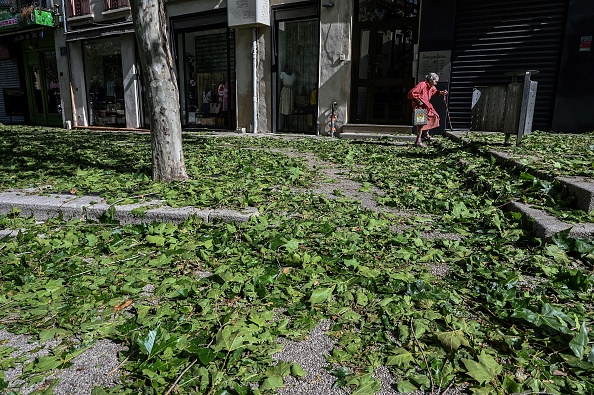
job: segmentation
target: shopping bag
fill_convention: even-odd
[[[413,120],[413,124],[416,125],[426,125],[427,123],[427,110],[423,108],[415,108],[414,111]]]

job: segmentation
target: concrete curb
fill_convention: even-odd
[[[594,210],[594,180],[590,178],[580,177],[558,177],[557,180],[566,187],[571,194],[575,196],[576,199],[575,204],[576,208],[584,211],[588,213]]]
[[[154,221],[180,223],[194,216],[200,218],[206,222],[212,222],[216,220],[221,220],[225,222],[246,222],[251,217],[259,214],[256,208],[249,208],[242,212],[223,209],[199,209],[192,207],[175,208],[166,206],[160,206],[161,201],[153,201],[124,205],[110,205],[100,198],[91,196],[74,196],[58,194],[37,195],[26,189],[26,191],[10,191],[0,193],[0,214],[9,214],[15,209],[19,209],[19,215],[27,218],[32,217],[39,221],[44,221],[50,218],[63,218],[67,220],[78,218],[85,220],[97,221],[109,210],[113,207],[113,217],[122,224],[129,224],[150,223]],[[134,214],[132,210],[145,209],[141,214]]]
[[[560,220],[542,210],[534,208],[526,204],[512,201],[507,205],[506,210],[519,212],[533,221],[533,231],[536,236],[544,240],[550,241],[553,235],[564,230],[570,229],[569,236],[573,238],[579,238],[594,239],[594,223],[586,223],[570,224]],[[525,169],[536,177],[550,181],[558,181],[576,198],[575,207],[586,212],[594,211],[594,180],[582,177],[555,177],[541,171],[527,167],[512,156],[506,153],[494,150],[490,150],[486,152],[493,156],[498,163],[508,166],[512,166],[518,169]],[[455,141],[467,144],[471,142],[465,139],[462,132],[451,131],[445,133],[445,136]]]
[[[359,140],[370,139],[379,139],[392,140],[402,142],[415,142],[416,136],[411,134],[409,135],[401,135],[382,133],[360,132],[343,132],[337,135],[341,139]]]
[[[553,216],[548,214],[542,210],[531,207],[530,205],[513,201],[506,206],[509,211],[519,212],[528,217],[533,223],[533,231],[536,236],[544,240],[550,241],[555,234],[565,230],[570,229],[569,236],[573,238],[594,239],[594,223],[586,223],[570,224],[562,221]]]

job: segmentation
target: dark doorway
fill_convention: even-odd
[[[31,123],[35,125],[62,125],[60,92],[59,88],[57,67],[55,51],[47,50],[33,50],[24,53],[25,65],[25,73],[29,102],[29,111]]]
[[[418,18],[418,0],[392,0],[387,7],[385,3],[374,0],[358,0],[356,8],[357,15],[353,40],[353,57],[351,111],[349,118],[354,123],[393,124],[410,123],[410,109],[406,97],[406,92],[416,84],[413,75],[413,45],[417,40]]]

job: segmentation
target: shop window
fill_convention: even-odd
[[[294,21],[279,22],[277,30],[278,44],[278,57],[277,62],[279,69],[278,96],[278,130],[286,132],[297,132],[301,133],[314,132],[317,126],[317,95],[318,79],[319,21],[315,19],[306,19]]]
[[[182,113],[182,121],[185,126],[230,128],[234,123],[235,108],[233,91],[235,82],[235,74],[234,31],[226,28],[221,28],[190,32],[178,35],[178,47],[183,59],[180,63],[180,86]]]
[[[48,106],[48,112],[50,113],[61,114],[62,110],[61,108],[60,91],[58,74],[56,56],[56,52],[46,52],[43,54],[45,70],[46,91]]]
[[[111,38],[84,42],[84,49],[85,75],[88,96],[87,101],[89,105],[89,124],[98,126],[103,125],[108,126],[121,127],[126,125],[122,64],[120,40]]]

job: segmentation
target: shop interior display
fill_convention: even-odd
[[[278,91],[277,95],[278,111],[278,130],[285,132],[306,133],[315,133],[317,128],[317,93],[319,68],[318,67],[318,52],[319,28],[317,19],[306,19],[294,21],[280,22],[277,29],[278,43],[278,64],[281,68],[278,77]]]
[[[179,43],[185,50],[182,89],[182,95],[185,111],[182,116],[188,125],[203,126],[225,127],[232,123],[233,113],[232,89],[234,82],[234,68],[233,34],[232,30],[219,28],[187,33]]]
[[[126,122],[125,113],[124,90],[121,74],[121,57],[118,53],[117,55],[108,55],[102,57],[102,73],[93,76],[90,83],[89,94],[91,109],[91,119],[93,125],[125,126]]]
[[[223,126],[226,114],[229,109],[229,86],[224,73],[198,73],[189,81],[187,91],[189,116],[188,123],[209,126]]]

